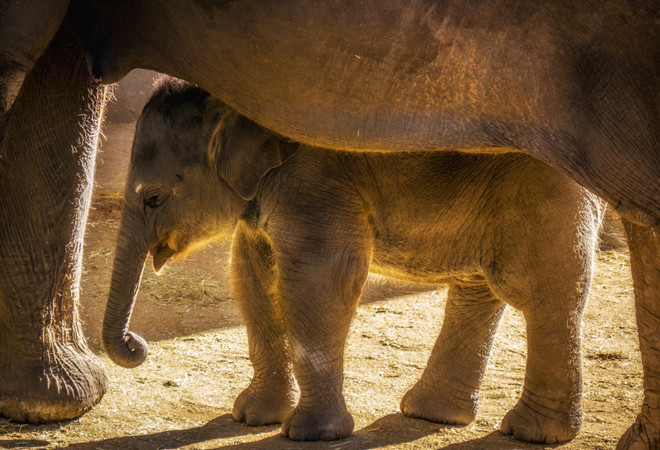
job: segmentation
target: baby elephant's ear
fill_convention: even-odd
[[[259,183],[264,174],[271,168],[281,165],[283,161],[279,140],[271,133],[245,117],[234,113],[225,115],[216,128],[212,137],[209,148],[209,162],[217,167],[218,175],[244,199],[249,200],[254,198]]]

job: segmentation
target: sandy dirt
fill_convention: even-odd
[[[500,327],[482,387],[478,418],[466,427],[445,426],[404,417],[399,411],[400,398],[420,378],[442,322],[446,291],[442,286],[405,285],[371,277],[352,325],[346,349],[344,389],[347,405],[355,420],[355,432],[350,438],[330,443],[296,443],[280,437],[278,425],[252,428],[232,421],[230,414],[234,398],[248,383],[252,372],[247,355],[246,333],[225,281],[229,241],[212,245],[184,261],[172,265],[162,277],[146,269],[131,327],[150,342],[148,361],[133,370],[117,367],[104,355],[100,345],[100,325],[108,291],[119,214],[117,197],[96,197],[86,237],[81,313],[90,347],[101,356],[109,371],[110,387],[102,402],[81,418],[64,423],[35,426],[0,420],[0,448],[70,447],[83,449],[140,448],[215,448],[228,446],[242,448],[412,448],[517,449],[535,448],[598,449],[612,448],[638,412],[642,393],[641,366],[634,319],[633,294],[626,250],[611,250],[600,253],[584,323],[584,427],[574,441],[560,446],[529,445],[518,442],[496,431],[504,415],[518,400],[524,375],[526,349],[524,320],[516,310],[508,308]]]

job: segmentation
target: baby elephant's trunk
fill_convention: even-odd
[[[104,318],[102,336],[105,349],[109,357],[118,365],[129,368],[139,366],[147,357],[147,342],[141,337],[128,331],[130,317],[138,290],[146,256],[149,250],[148,239],[143,239],[143,233],[134,233],[135,227],[131,226],[129,215],[125,208],[122,217],[113,268],[110,292]]]

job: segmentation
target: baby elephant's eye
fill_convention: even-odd
[[[145,207],[154,208],[158,207],[162,203],[162,199],[157,195],[151,195],[153,196],[146,197],[143,202]]]

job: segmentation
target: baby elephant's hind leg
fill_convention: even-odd
[[[531,270],[536,276],[537,283],[530,301],[519,306],[525,317],[526,322],[528,351],[525,378],[522,394],[517,404],[505,416],[501,425],[501,431],[523,441],[553,444],[573,439],[580,430],[582,421],[581,397],[582,389],[582,370],[580,332],[582,313],[587,297],[591,273],[580,276],[581,271],[574,271],[571,264],[547,270],[545,274],[560,274],[546,279],[538,275],[540,270]]]
[[[580,344],[580,312],[567,311],[564,304],[549,308],[538,308],[532,311],[523,310],[527,324],[528,352],[525,379],[522,395],[515,407],[506,414],[501,425],[501,431],[523,441],[553,444],[573,439],[580,430],[582,421],[581,398],[582,384]]]
[[[418,382],[404,397],[401,404],[401,409],[406,415],[439,423],[452,424],[467,424],[475,418],[478,406],[478,391],[486,366],[494,335],[505,306],[503,302],[495,298],[484,280],[473,282],[453,283],[449,289],[444,321],[440,335],[434,347],[426,369]]]

